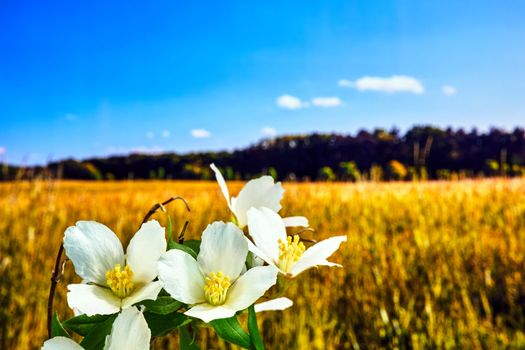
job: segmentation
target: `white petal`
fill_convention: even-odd
[[[252,252],[252,258],[251,265],[249,265],[253,267],[258,266],[263,266],[265,262],[265,260],[259,257],[259,256]],[[247,271],[243,271],[243,273],[245,272]],[[250,240],[249,242],[251,243]],[[253,246],[253,243],[252,244]]]
[[[276,212],[264,207],[259,208],[251,208],[247,211],[249,232],[256,246],[268,257],[277,263],[279,256],[279,239],[286,241],[286,230],[282,219]],[[261,255],[260,257],[264,259]]]
[[[244,310],[252,304],[263,295],[270,288],[276,283],[278,270],[272,266],[259,266],[249,270],[238,279],[230,288],[224,306],[228,307],[236,311]]]
[[[75,342],[71,339],[66,337],[58,336],[60,337],[55,337],[44,342],[43,346],[42,346],[41,350],[83,350],[82,346],[81,346]]]
[[[272,311],[277,310],[284,310],[292,306],[293,305],[293,301],[285,297],[281,297],[264,302],[256,304],[254,307],[255,308],[255,312]]]
[[[192,308],[185,312],[185,316],[186,315],[200,319],[207,323],[208,323],[216,319],[220,319],[227,318],[234,316],[236,311],[223,305],[219,306],[213,306],[204,302],[203,304],[199,304],[192,307]]]
[[[162,255],[158,263],[159,277],[164,286],[164,288],[174,299],[187,304],[195,304],[205,301],[204,292],[204,277],[196,260],[190,255],[180,250],[172,249]]]
[[[252,207],[265,207],[277,212],[282,208],[280,202],[284,194],[284,190],[280,182],[274,184],[274,179],[270,176],[263,176],[257,179],[251,180],[245,185],[236,198],[232,198],[231,202],[232,206],[232,210],[236,216],[239,226],[242,228],[247,225],[247,211]]]
[[[156,300],[157,297],[162,288],[162,283],[159,281],[153,281],[155,282],[150,282],[144,285],[133,291],[131,295],[127,297],[122,300],[122,309],[125,309],[132,305],[144,300]]]
[[[86,282],[93,282],[102,285],[106,285],[106,272],[114,268],[116,264],[124,265],[124,255],[122,245],[118,238],[109,228],[102,224],[92,221],[78,221],[76,225],[68,228],[65,232],[63,242],[66,254],[73,263],[76,273]]]
[[[229,277],[233,281],[239,276],[245,263],[248,251],[247,243],[243,233],[237,226],[231,223],[214,222],[205,229],[202,235],[200,250],[197,260],[204,274],[208,275],[214,272],[221,272]]]
[[[249,250],[250,251],[257,257],[255,258],[261,259],[265,262],[274,267],[278,269],[278,267],[274,261],[265,254],[267,253],[264,252],[256,246],[250,241],[246,238],[248,244]],[[265,264],[260,264],[258,265],[253,265],[256,266],[261,266]]]
[[[284,225],[287,227],[308,227],[309,223],[307,218],[302,216],[294,216],[292,217],[287,217],[283,218]]]
[[[213,171],[214,171],[216,179],[223,194],[227,202],[228,207],[231,209],[231,205],[229,192],[225,181],[224,178],[218,168],[212,163],[210,166]]]
[[[68,287],[67,299],[69,307],[76,309],[82,314],[90,316],[97,314],[113,314],[120,311],[121,300],[110,290],[96,285],[80,284],[70,284]]]
[[[339,247],[341,243],[347,240],[347,236],[335,236],[322,241],[314,245],[307,249],[295,265],[292,266],[290,273],[295,276],[307,269],[316,266],[341,266],[341,265],[329,262],[327,258],[331,256]]]
[[[144,350],[150,349],[151,332],[145,319],[141,311],[134,307],[125,310],[118,315],[112,326],[111,333],[106,337],[104,350],[119,350],[123,349]]]
[[[133,272],[133,278],[134,282],[148,283],[157,277],[158,273],[157,268],[157,262],[161,255],[166,252],[167,245],[165,235],[165,230],[156,220],[152,220],[143,224],[137,233],[133,237],[130,242],[127,249],[126,263],[128,264]]]

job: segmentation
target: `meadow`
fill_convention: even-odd
[[[286,183],[282,215],[307,215],[315,232],[304,232],[303,237],[319,240],[329,236],[347,234],[348,240],[331,259],[345,267],[312,269],[300,276],[287,291],[295,306],[285,311],[263,313],[258,317],[267,349],[525,349],[525,179],[493,179],[444,182],[380,183]],[[185,197],[193,210],[188,214],[180,201],[167,206],[176,230],[189,218],[187,238],[198,238],[209,221],[229,219],[227,206],[215,182],[170,181],[112,182],[34,181],[0,183],[0,349],[38,349],[46,338],[46,312],[48,291],[54,259],[65,229],[80,219],[95,220],[106,224],[127,243],[153,204],[176,195]],[[69,263],[57,290],[55,307],[62,319],[73,316],[65,301],[67,283],[79,281]],[[203,349],[226,349],[230,347],[205,330],[200,331],[197,340]],[[176,335],[154,343],[153,349],[177,348]],[[243,183],[229,183],[231,193],[236,193]],[[166,214],[158,213],[153,217],[166,225]]]

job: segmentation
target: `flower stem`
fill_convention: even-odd
[[[277,280],[278,289],[277,293],[271,298],[277,298],[282,297],[285,293],[289,286],[291,281],[285,277],[283,275],[279,274]]]
[[[51,338],[52,332],[52,324],[53,304],[56,287],[59,281],[63,274],[65,263],[67,259],[62,263],[62,267],[60,268],[62,256],[64,248],[62,244],[61,244],[59,249],[57,255],[53,272],[52,271],[50,290],[49,289],[48,305],[47,322],[48,334],[48,338]]]

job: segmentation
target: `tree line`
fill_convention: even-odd
[[[152,179],[212,179],[213,175],[208,166],[213,162],[220,167],[227,179],[246,180],[262,174],[269,174],[280,180],[310,181],[411,180],[467,178],[499,176],[525,176],[525,129],[517,127],[511,131],[493,128],[486,132],[480,132],[476,129],[469,130],[448,128],[442,129],[430,126],[415,126],[403,134],[396,128],[388,130],[378,128],[372,131],[360,130],[355,135],[314,133],[307,135],[284,136],[263,140],[248,147],[230,152],[205,152],[184,154],[168,153],[155,155],[137,154],[80,160],[68,159],[51,163],[44,167],[24,167],[3,165],[0,180],[10,180],[42,177],[95,180]]]

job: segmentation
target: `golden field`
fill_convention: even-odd
[[[287,296],[294,300],[294,306],[286,311],[260,314],[259,319],[267,349],[442,349],[504,349],[525,348],[525,179],[505,180],[501,179],[451,182],[405,183],[366,183],[348,184],[316,183],[286,184],[282,215],[306,215],[316,232],[304,233],[304,237],[320,240],[332,235],[347,234],[349,239],[331,259],[344,265],[344,269],[322,268],[303,273],[287,291]],[[80,219],[95,220],[106,224],[127,243],[152,205],[175,195],[186,197],[191,207],[192,213],[187,215],[181,202],[174,202],[167,207],[177,231],[189,217],[188,238],[198,238],[206,225],[215,220],[228,220],[229,212],[216,183],[175,181],[103,182],[36,181],[0,184],[0,349],[38,349],[46,337],[46,316],[47,296],[54,259],[65,229]],[[68,264],[63,280],[58,286],[55,307],[62,319],[72,316],[65,303],[66,283],[79,281]],[[230,348],[204,329],[196,339],[203,349],[225,349]],[[154,344],[154,349],[177,348],[174,335]],[[231,193],[236,194],[242,183],[229,183]],[[167,215],[159,213],[153,216],[165,225]]]

